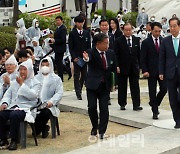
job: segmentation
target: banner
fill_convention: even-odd
[[[87,0],[88,3],[94,3],[98,2],[98,0]]]

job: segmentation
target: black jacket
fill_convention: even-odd
[[[159,74],[158,68],[159,66],[159,53],[156,49],[152,36],[150,36],[142,42],[141,51],[141,57],[140,55],[141,63],[142,73],[149,72],[150,76],[155,76]],[[162,38],[163,37],[158,38],[160,39],[160,43],[161,45]]]
[[[140,45],[139,38],[132,36],[132,48],[129,48],[127,41],[124,35],[122,35],[122,36],[116,39],[115,42],[114,50],[116,54],[117,62],[118,67],[120,67],[120,75],[127,75],[132,74],[136,76],[139,76],[139,72],[140,56]]]
[[[86,51],[86,50],[91,48],[91,45],[90,34],[87,30],[83,30],[82,36],[80,36],[76,28],[75,28],[70,32],[69,37],[69,41],[68,39],[69,45],[69,50],[72,58],[72,62],[75,58],[81,57],[82,59],[83,55],[83,52]]]
[[[57,27],[54,33],[54,36],[55,42],[52,47],[53,47],[54,52],[57,53],[64,53],[66,50],[66,38],[67,30],[65,26],[63,25],[61,25],[58,29]]]
[[[180,48],[178,49],[178,53],[176,57],[175,51],[173,45],[172,36],[167,36],[167,37],[163,39],[161,46],[161,48],[159,58],[159,74],[165,75],[167,79],[173,79],[175,75],[177,69],[178,76],[180,76]]]
[[[108,66],[107,65],[107,70],[104,70],[103,66],[102,59],[99,53],[95,47],[93,47],[93,48],[87,51],[89,56],[88,68],[87,77],[85,83],[87,89],[96,90],[99,86],[103,78],[104,78],[105,84],[106,84],[106,88],[110,91],[111,85],[111,72],[116,72],[116,60],[114,51],[109,49],[106,52],[106,58]]]

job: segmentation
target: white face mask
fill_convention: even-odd
[[[36,22],[35,27],[39,27],[39,23],[37,23]]]
[[[151,18],[151,21],[155,21],[155,18]]]
[[[96,14],[94,14],[95,19],[97,17],[99,16]]]
[[[50,71],[50,67],[44,66],[42,66],[41,69],[42,74],[47,75]]]
[[[142,12],[143,13],[146,11],[143,9]]]

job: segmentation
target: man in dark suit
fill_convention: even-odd
[[[171,35],[163,39],[161,46],[159,61],[159,74],[160,80],[164,80],[166,77],[167,81],[167,85],[169,97],[170,105],[173,113],[173,117],[176,124],[174,127],[175,128],[180,128],[180,51],[179,44],[180,36],[179,32],[180,28],[180,21],[179,19],[175,17],[176,18],[171,18],[169,21]]]
[[[74,86],[76,94],[78,100],[82,100],[82,95],[81,97],[82,89],[87,72],[87,64],[86,64],[83,62],[84,64],[80,66],[79,63],[79,61],[83,61],[83,56],[83,52],[92,47],[91,46],[90,34],[87,30],[83,29],[84,22],[84,18],[80,16],[76,16],[74,20],[75,24],[75,28],[70,32],[69,37],[69,49],[72,59],[74,66]]]
[[[167,87],[166,82],[165,80],[160,80],[159,77],[159,73],[158,69],[159,65],[159,55],[162,38],[160,35],[162,27],[160,23],[159,22],[155,22],[151,24],[151,29],[152,35],[150,36],[142,42],[141,53],[141,64],[142,72],[144,77],[148,78],[149,97],[150,99],[149,105],[151,106],[153,114],[153,119],[158,119],[158,113],[159,115],[158,107],[161,103],[167,91]],[[157,94],[157,81],[159,84],[159,90],[160,90]]]
[[[109,49],[112,49],[113,51],[114,47],[114,35],[113,34],[109,32],[109,25],[108,20],[104,19],[101,19],[100,23],[99,21],[99,25],[101,32],[106,34],[109,38]]]
[[[114,47],[116,55],[118,70],[117,68],[118,78],[118,101],[121,110],[125,110],[126,109],[125,107],[127,103],[127,80],[129,79],[131,93],[133,105],[133,110],[137,111],[142,110],[142,107],[140,107],[140,97],[139,78],[139,66],[140,50],[140,46],[139,39],[132,35],[132,26],[130,23],[126,23],[123,27],[123,33],[125,34],[115,40],[115,47]]]
[[[63,24],[63,18],[61,16],[57,16],[56,19],[56,23],[57,27],[54,33],[54,39],[52,39],[50,43],[53,43],[53,46],[52,46],[55,53],[55,63],[57,67],[58,74],[59,78],[60,76],[63,82],[63,65],[62,61],[63,59],[64,53],[66,50],[66,38],[67,30],[65,26]]]
[[[112,50],[108,49],[109,45],[109,41],[107,35],[103,33],[100,33],[94,36],[94,38],[95,47],[91,48],[93,49],[88,50],[88,53],[84,52],[83,56],[86,61],[88,61],[88,70],[87,77],[85,83],[87,89],[88,109],[89,116],[91,121],[92,125],[91,135],[97,135],[97,130],[99,131],[99,135],[100,139],[103,139],[106,131],[109,117],[108,105],[108,101],[109,99],[108,94],[110,93],[111,83],[111,73],[116,71],[116,60],[114,52]],[[99,100],[100,120],[99,125],[98,122],[97,101],[97,99],[98,99]]]
[[[101,19],[99,23],[99,25],[101,32],[107,35],[109,39],[109,49],[112,49],[113,51],[114,47],[114,35],[113,34],[109,32],[109,24],[108,20],[104,19]],[[110,96],[110,92],[109,94],[109,100],[108,104],[111,105]]]

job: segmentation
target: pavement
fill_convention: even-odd
[[[110,121],[126,125],[135,127],[140,129],[134,132],[123,135],[117,136],[110,134],[109,138],[102,141],[97,138],[91,140],[94,144],[89,146],[78,149],[67,153],[68,154],[99,154],[117,154],[121,153],[126,154],[130,154],[134,153],[141,154],[161,154],[159,153],[168,154],[175,154],[180,152],[180,140],[179,138],[180,130],[175,129],[173,128],[175,124],[173,120],[171,111],[161,109],[160,111],[159,120],[152,120],[152,112],[148,104],[142,106],[144,110],[140,111],[133,111],[132,104],[127,104],[125,111],[121,111],[117,102],[117,92],[112,92],[111,95],[112,100],[111,101],[111,105],[109,107],[110,118],[109,116]],[[82,95],[83,100],[77,100],[75,92],[71,91],[66,91],[68,92],[64,92],[64,96],[60,103],[60,107],[61,111],[70,111],[88,115],[87,106],[86,92],[84,91]],[[141,90],[141,96],[149,94],[146,87]],[[128,95],[130,96],[129,90]]]

